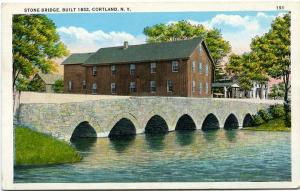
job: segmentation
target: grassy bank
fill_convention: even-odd
[[[56,139],[50,136],[36,132],[28,128],[24,128],[19,126],[15,128],[15,165],[43,165],[56,164],[77,162],[81,160],[81,157],[77,151],[71,146],[65,142]]]
[[[290,131],[290,128],[285,125],[284,118],[282,117],[274,119],[273,119],[269,121],[258,126],[243,128],[243,130],[247,130],[260,131]]]

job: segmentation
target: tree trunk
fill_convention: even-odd
[[[289,71],[285,71],[283,78],[284,84],[284,102],[285,118],[285,122],[286,126],[290,127],[291,126],[289,116],[289,112],[291,111],[290,104],[288,97],[289,89],[290,89],[289,80]]]

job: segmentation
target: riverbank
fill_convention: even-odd
[[[48,165],[53,164],[72,163],[81,161],[82,158],[75,148],[74,148],[65,142],[56,139],[50,136],[40,133],[34,131],[28,128],[21,127],[20,125],[15,128],[15,165],[19,166],[28,165]]]
[[[269,121],[258,126],[250,127],[243,128],[243,130],[261,131],[283,131],[288,132],[292,129],[291,128],[286,126],[283,117],[278,118],[274,119],[273,119]]]

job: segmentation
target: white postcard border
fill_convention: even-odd
[[[300,82],[300,67],[300,27],[298,22],[300,19],[300,1],[234,1],[229,3],[221,0],[203,1],[197,1],[193,0],[181,2],[177,0],[161,2],[157,0],[140,2],[135,1],[127,2],[109,2],[101,1],[86,3],[73,3],[66,1],[63,3],[10,3],[2,4],[2,37],[1,78],[1,108],[2,154],[2,178],[4,189],[33,190],[49,189],[53,190],[60,189],[210,189],[222,189],[226,188],[237,189],[249,188],[253,189],[276,188],[295,188],[300,186],[300,151],[299,146],[300,128],[296,125],[300,123]],[[175,183],[161,182],[149,183],[37,183],[13,183],[13,131],[12,86],[12,30],[12,14],[24,14],[24,7],[91,7],[100,5],[105,7],[116,6],[127,6],[131,8],[133,12],[159,12],[182,11],[261,11],[276,10],[276,6],[284,5],[286,10],[291,10],[291,39],[292,43],[291,48],[292,53],[291,58],[292,63],[291,67],[293,75],[291,75],[292,91],[292,134],[291,138],[292,146],[292,182],[219,182]]]

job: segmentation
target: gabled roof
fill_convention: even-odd
[[[215,88],[226,87],[230,87],[235,83],[233,82],[215,82],[217,83],[212,83],[212,87]]]
[[[48,74],[38,73],[34,78],[37,76],[39,76],[45,83],[46,84],[54,84],[56,80],[63,80],[63,76],[59,74]]]
[[[123,46],[104,48],[100,49],[89,57],[83,64],[87,65],[103,64],[126,63],[145,62],[163,60],[184,59],[188,59],[197,46],[202,42],[203,42],[202,38],[193,38],[195,39],[177,41],[156,43],[152,43],[136,45],[130,45],[125,50]],[[205,44],[206,51],[207,48]]]
[[[67,59],[62,62],[63,65],[70,64],[82,64],[94,53],[74,53],[70,55]]]

